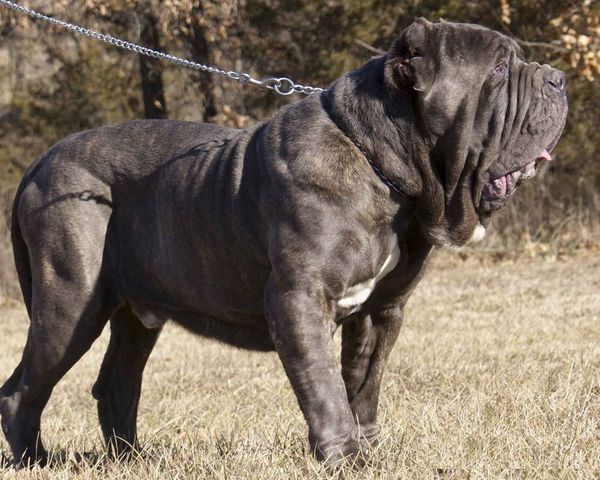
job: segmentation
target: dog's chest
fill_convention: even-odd
[[[370,296],[379,281],[395,268],[398,263],[400,256],[400,249],[396,243],[375,276],[365,281],[358,283],[347,288],[342,297],[337,301],[337,305],[342,308],[346,308],[355,309],[363,304]]]

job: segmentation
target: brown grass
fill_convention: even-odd
[[[542,259],[495,262],[469,257],[464,261],[440,253],[409,304],[406,323],[384,379],[380,412],[383,434],[381,445],[374,454],[374,465],[361,473],[345,472],[346,478],[460,479],[547,478],[600,478],[600,258],[596,255],[569,257],[552,261]],[[322,467],[308,456],[305,425],[276,355],[243,352],[195,337],[174,326],[168,326],[147,366],[139,418],[141,441],[145,449],[143,456],[130,464],[118,464],[105,461],[93,398],[89,395],[107,340],[106,333],[56,388],[43,419],[44,439],[59,460],[55,468],[18,473],[0,466],[0,479],[185,479],[192,478],[247,479],[328,478]],[[3,306],[0,324],[0,379],[6,378],[19,359],[28,323],[22,306],[14,303]],[[5,457],[9,455],[5,441],[1,441],[0,450]]]
[[[10,222],[12,206],[12,200],[14,195],[14,191],[0,188],[0,305],[9,298],[20,298],[20,291],[14,265],[11,241],[10,238]]]

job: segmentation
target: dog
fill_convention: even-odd
[[[40,437],[40,416],[56,383],[80,359],[110,320],[111,339],[93,391],[105,441],[118,456],[136,447],[136,416],[144,367],[165,322],[171,320],[198,334],[242,348],[277,352],[307,421],[310,447],[318,459],[333,465],[342,459],[361,459],[378,437],[377,410],[382,373],[403,321],[403,307],[422,275],[426,260],[434,247],[455,247],[483,237],[492,213],[504,206],[522,181],[534,175],[539,162],[547,162],[565,124],[567,105],[564,72],[520,59],[518,45],[507,36],[477,25],[428,21],[420,17],[401,33],[388,52],[338,79],[325,91],[282,108],[269,120],[243,130],[179,121],[135,121],[77,133],[57,143],[28,169],[15,195],[12,234],[17,271],[31,323],[21,362],[0,390],[1,424],[17,465],[43,464],[48,458]],[[341,371],[333,350],[332,335],[342,325]]]

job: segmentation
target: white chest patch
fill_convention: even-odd
[[[486,234],[486,230],[481,223],[478,223],[478,224],[475,228],[471,237],[468,241],[467,243],[475,243],[480,241],[484,238]]]
[[[398,246],[396,243],[393,249],[386,259],[379,271],[374,277],[358,284],[352,286],[346,290],[344,297],[337,301],[337,306],[344,308],[351,308],[356,307],[362,304],[367,300],[374,289],[378,281],[382,279],[386,275],[395,268],[398,263],[400,256],[400,251]]]

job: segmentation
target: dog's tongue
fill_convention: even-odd
[[[537,165],[543,160],[552,161],[552,156],[548,150],[545,150],[537,156],[538,157],[519,169],[501,176],[486,184],[483,190],[483,196],[488,200],[492,200],[501,199],[514,192],[520,182],[527,179],[535,176]]]
[[[521,170],[521,179],[524,180],[533,177],[536,173],[536,169],[539,162],[544,160],[548,161],[552,161],[552,157],[550,153],[545,149],[541,153],[535,160],[524,166]]]
[[[520,169],[504,175],[491,181],[485,185],[483,195],[489,200],[504,198],[508,193],[512,193],[520,181],[533,177],[536,173],[537,164],[542,160],[551,161],[552,157],[548,150],[544,149],[537,158],[524,166]]]
[[[543,151],[538,158],[539,159],[550,161],[552,160],[552,157],[550,153],[545,149]]]
[[[505,196],[507,191],[507,179],[506,175],[496,179],[491,183],[490,193],[492,198],[499,198]]]

